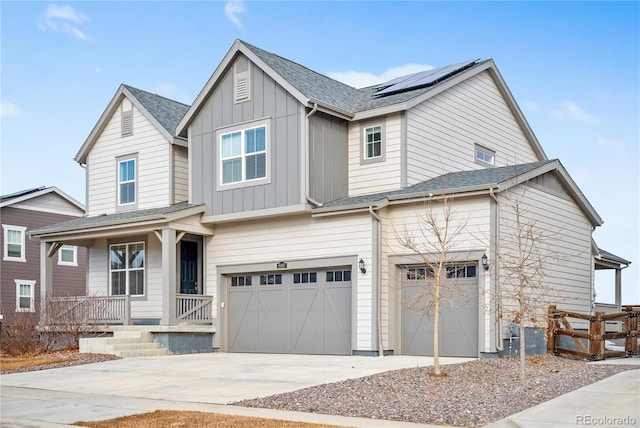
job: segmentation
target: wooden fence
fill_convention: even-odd
[[[547,331],[548,337],[547,350],[549,354],[579,357],[591,360],[601,360],[614,357],[627,357],[638,355],[638,338],[640,334],[638,328],[638,317],[640,313],[640,306],[622,306],[622,312],[607,314],[603,312],[595,312],[595,314],[584,314],[566,311],[558,310],[555,305],[550,305],[548,311],[548,327]],[[610,339],[625,339],[624,351],[610,351],[605,348],[605,341]],[[581,320],[588,322],[588,332],[574,330],[569,321],[570,318]],[[606,321],[623,321],[622,332],[606,332]]]

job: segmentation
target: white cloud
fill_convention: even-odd
[[[523,106],[526,110],[531,111],[539,111],[540,109],[537,103],[531,100],[526,100],[525,102],[524,100]]]
[[[598,137],[597,142],[598,144],[614,150],[620,153],[625,151],[625,147],[624,143],[606,138],[602,137]]]
[[[346,84],[357,88],[361,88],[374,85],[388,81],[394,78],[427,70],[433,69],[434,66],[410,63],[408,64],[391,68],[378,75],[366,72],[361,72],[350,70],[342,72],[328,72],[327,75],[332,78]]]
[[[70,6],[64,6],[50,5],[41,18],[38,24],[40,29],[64,33],[81,40],[89,40],[89,37],[77,27],[80,25],[90,21],[89,17],[83,13],[76,10]]]
[[[239,19],[237,15],[246,11],[243,1],[239,0],[232,0],[226,2],[225,7],[225,15],[234,25],[240,29],[242,29],[242,24]]]
[[[1,102],[0,105],[0,117],[17,117],[19,116],[21,112],[20,108],[16,105],[10,102]]]
[[[551,112],[551,115],[559,119],[566,119],[575,120],[583,122],[595,124],[600,122],[599,119],[591,115],[586,112],[580,107],[575,103],[569,100],[563,100],[561,109],[557,110]]]

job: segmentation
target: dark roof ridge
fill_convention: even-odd
[[[186,107],[190,107],[191,105],[164,96],[148,91],[139,88],[123,83],[121,85],[131,91],[132,90],[142,92],[149,95],[160,98],[178,104],[180,104]]]

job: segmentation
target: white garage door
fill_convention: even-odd
[[[457,264],[447,266],[442,279],[444,287],[455,291],[441,300],[439,327],[440,356],[478,357],[478,269],[476,264]],[[433,271],[427,266],[414,266],[403,269],[401,312],[401,352],[405,355],[419,355],[432,356],[434,327],[433,311],[425,314],[417,308],[408,307],[423,295],[431,295],[433,279],[428,278],[433,275]]]
[[[258,274],[230,275],[226,278],[228,290],[227,319],[227,351],[234,352],[324,354],[350,355],[351,351],[351,267],[338,267],[329,269],[294,272],[267,272]]]

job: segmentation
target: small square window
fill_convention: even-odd
[[[488,165],[492,166],[495,165],[495,152],[491,150],[475,144],[475,158],[477,163],[484,165]]]
[[[58,260],[58,264],[61,265],[73,266],[77,266],[77,247],[69,245],[62,245],[58,252],[59,257]]]
[[[35,312],[35,285],[36,281],[24,280],[14,280],[16,285],[16,312]]]

